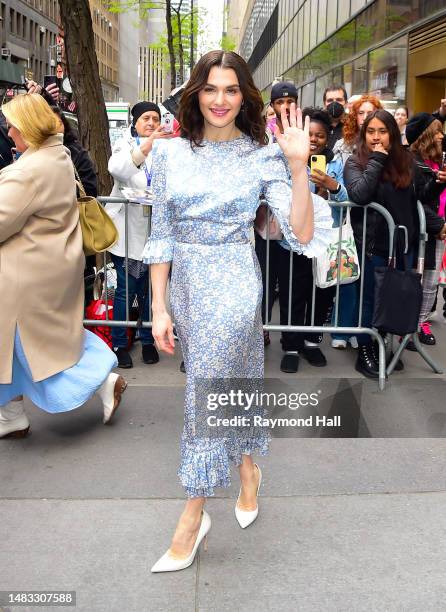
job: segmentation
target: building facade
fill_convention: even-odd
[[[223,35],[226,35],[230,41],[234,42],[237,50],[240,48],[242,36],[245,28],[243,27],[245,18],[248,14],[248,9],[253,4],[252,0],[225,0],[224,5],[224,16]]]
[[[0,80],[4,83],[18,84],[23,83],[25,77],[41,82],[45,74],[55,74],[55,68],[57,60],[56,39],[59,33],[58,23],[59,19],[57,0],[2,0],[0,6],[0,40],[1,48],[0,71]]]
[[[267,101],[271,85],[277,79],[293,80],[298,86],[301,106],[321,105],[324,88],[334,82],[344,84],[349,95],[371,92],[378,96],[389,110],[394,110],[398,104],[407,103],[411,112],[438,107],[440,98],[446,96],[446,0],[252,0],[246,12],[240,40],[240,53],[249,63],[257,85]]]
[[[111,12],[106,9],[102,0],[90,0],[90,6],[93,26],[94,38],[100,77],[105,101],[118,101],[119,97],[119,15]]]
[[[138,101],[139,97],[139,11],[129,11],[119,14],[119,68],[118,73],[119,99],[132,105]]]
[[[170,92],[168,74],[166,67],[165,54],[162,49],[152,47],[165,32],[166,25],[164,8],[155,8],[149,10],[146,20],[140,25],[139,44],[139,99],[148,100],[158,104],[168,97],[169,90]]]

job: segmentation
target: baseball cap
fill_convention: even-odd
[[[298,94],[296,86],[290,82],[285,81],[277,83],[272,87],[271,92],[271,103],[280,98],[291,97],[298,99]]]

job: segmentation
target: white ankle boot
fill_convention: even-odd
[[[30,424],[24,410],[24,405],[23,400],[19,401],[12,401],[4,406],[0,407],[0,438],[9,437],[25,437],[28,433]]]

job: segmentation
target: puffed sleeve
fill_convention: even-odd
[[[167,148],[169,142],[155,141],[152,150],[152,190],[153,192],[151,234],[148,239],[142,254],[142,259],[144,263],[149,264],[170,262],[173,258],[173,249],[174,243],[172,223],[172,215],[166,195],[166,180]]]
[[[314,234],[312,240],[306,244],[301,244],[293,232],[289,221],[292,193],[290,176],[286,160],[279,146],[275,144],[263,148],[262,179],[263,193],[268,205],[277,218],[285,239],[293,251],[304,255],[309,258],[315,257],[324,253],[330,243],[336,239],[336,231],[333,227],[333,220],[330,207],[324,199],[315,194],[311,194],[313,202],[314,214]]]

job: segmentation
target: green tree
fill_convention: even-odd
[[[220,48],[225,51],[235,51],[236,47],[236,43],[234,39],[226,34],[224,34],[220,42]]]

